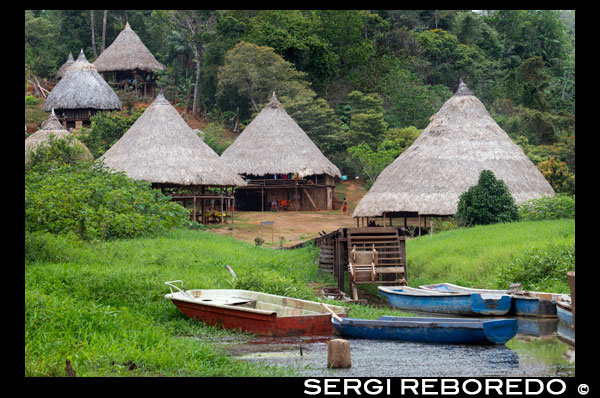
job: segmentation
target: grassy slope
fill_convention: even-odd
[[[509,288],[505,286],[494,286],[497,275],[501,268],[522,252],[555,245],[560,246],[574,244],[575,236],[575,220],[558,220],[550,221],[522,222],[460,229],[437,234],[432,237],[422,236],[407,243],[408,280],[410,286],[443,282],[448,282],[478,288]]]
[[[25,288],[26,320],[25,376],[65,376],[65,359],[69,358],[78,376],[144,375],[149,376],[254,376],[290,374],[288,370],[237,361],[225,355],[211,343],[211,339],[236,334],[186,319],[164,296],[168,291],[164,281],[183,279],[187,288],[230,288],[232,281],[224,265],[229,264],[242,282],[240,287],[297,297],[314,298],[310,284],[334,284],[330,275],[319,275],[316,265],[317,249],[310,247],[289,251],[265,249],[207,232],[180,230],[163,237],[93,243],[83,243],[53,236],[27,236],[26,241]],[[409,285],[447,281],[481,288],[491,284],[499,268],[519,252],[537,246],[574,242],[574,220],[495,225],[447,232],[408,241]],[[351,305],[351,317],[375,318],[383,314],[402,314],[387,308]]]

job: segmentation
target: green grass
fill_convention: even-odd
[[[169,291],[164,281],[183,279],[187,288],[242,288],[315,300],[313,286],[334,285],[333,276],[320,274],[317,265],[318,249],[310,247],[292,250],[271,250],[208,232],[180,229],[161,237],[88,242],[42,233],[25,235],[25,376],[66,376],[65,360],[69,358],[77,376],[270,376],[295,375],[294,370],[241,361],[227,355],[213,340],[225,337],[247,338],[247,335],[206,325],[186,318],[164,295]],[[556,220],[506,224],[449,231],[407,241],[408,279],[411,286],[427,283],[450,282],[476,287],[496,287],[499,272],[515,259],[534,248],[574,246],[574,220]],[[349,304],[351,317],[373,319],[383,315],[407,315],[389,308]],[[230,265],[239,277],[234,281],[224,265]],[[325,300],[333,305],[340,302]]]
[[[497,285],[499,274],[509,263],[524,253],[528,253],[536,249],[551,248],[566,248],[574,246],[575,236],[575,221],[566,219],[561,220],[508,223],[474,227],[448,231],[407,241],[407,273],[410,286],[444,282],[479,288],[509,288]],[[564,288],[569,289],[564,275]]]

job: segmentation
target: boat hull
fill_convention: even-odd
[[[405,294],[406,288],[400,287],[389,287],[391,288],[380,287],[379,292],[388,299],[390,305],[396,308],[410,311],[429,312],[462,315],[477,315],[494,316],[505,315],[509,310],[511,306],[511,298],[505,295],[501,296],[497,295],[491,296],[482,295],[478,293],[438,295],[425,295]]]
[[[523,316],[544,317],[553,318],[557,317],[556,302],[555,297],[559,296],[558,294],[535,292],[531,292],[528,296],[516,294],[511,294],[503,290],[482,289],[468,288],[447,283],[420,286],[424,290],[434,290],[440,292],[452,292],[489,294],[503,294],[510,295],[511,299],[511,306],[507,315]]]
[[[572,311],[569,306],[565,305],[561,305],[559,302],[556,307],[557,312],[557,316],[560,322],[572,327],[573,325],[573,316]]]
[[[383,316],[376,320],[369,320],[349,318],[344,318],[341,322],[332,318],[332,323],[338,332],[345,336],[359,338],[393,340],[428,343],[451,344],[495,345],[504,344],[515,336],[517,332],[517,319],[482,320],[463,318],[410,318]]]
[[[320,309],[320,304],[308,301],[272,295],[263,294],[255,292],[237,291],[238,296],[247,296],[259,300],[263,298],[269,301],[265,306],[283,307],[279,311],[261,310],[231,305],[215,304],[217,299],[206,301],[187,299],[178,293],[165,296],[187,317],[211,325],[228,329],[232,329],[264,336],[278,337],[299,336],[324,336],[336,334],[331,322],[331,314],[327,312],[318,313],[315,309]],[[345,316],[348,310],[344,307],[330,306],[334,307],[339,316]],[[306,305],[310,306],[311,310],[304,309]],[[287,312],[286,316],[281,316],[283,312]]]

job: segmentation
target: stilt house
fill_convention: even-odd
[[[339,169],[323,155],[319,149],[302,129],[287,113],[273,92],[271,100],[228,148],[222,153],[221,158],[246,179],[247,185],[236,190],[236,203],[240,210],[250,211],[281,210],[324,210],[333,209],[335,181],[335,177],[342,177]]]
[[[416,141],[391,164],[382,171],[373,185],[354,210],[353,216],[368,224],[370,218],[383,218],[383,224],[392,223],[392,218],[402,217],[405,224],[408,217],[418,219],[418,226],[428,226],[426,217],[453,216],[456,212],[460,195],[477,183],[480,172],[485,169],[492,171],[497,178],[505,182],[517,204],[535,198],[554,195],[553,189],[538,169],[492,118],[483,104],[461,80],[457,91],[430,119],[430,123],[423,131]]]
[[[98,73],[93,65],[88,62],[82,50],[79,57],[66,71],[64,75],[48,95],[42,108],[46,112],[50,112],[53,108],[56,115],[65,128],[79,128],[90,124],[90,117],[99,111],[119,110],[122,108],[120,100],[114,91]]]
[[[124,172],[131,178],[152,183],[153,187],[161,189],[176,189],[173,199],[183,202],[184,206],[191,205],[191,218],[205,223],[211,215],[207,212],[209,205],[215,204],[221,223],[227,211],[233,211],[233,197],[222,190],[226,188],[232,188],[245,185],[243,179],[195,134],[178,112],[160,92],[158,96],[130,128],[101,158],[110,169]]]
[[[120,32],[112,44],[103,51],[94,62],[94,65],[101,74],[109,81],[111,85],[121,88],[134,85],[141,95],[155,97],[155,71],[160,70],[167,70],[166,66],[157,61],[135,32],[131,28],[127,22],[124,30]]]

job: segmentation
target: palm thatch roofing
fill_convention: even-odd
[[[123,171],[131,178],[161,184],[170,184],[188,186],[242,186],[246,184],[233,169],[219,158],[215,152],[196,135],[176,110],[163,95],[162,91],[130,128],[101,158],[106,166],[117,171]]]
[[[233,167],[240,174],[259,176],[270,174],[297,174],[301,178],[306,176],[322,174],[341,177],[339,169],[323,155],[319,149],[302,129],[287,113],[274,93],[271,100],[228,148],[222,153],[221,158]]]
[[[136,69],[150,72],[157,70],[167,70],[166,66],[157,61],[135,32],[131,28],[127,22],[124,30],[120,32],[112,44],[103,51],[94,62],[94,64],[99,72],[123,71],[134,70]]]
[[[68,58],[66,62],[58,69],[58,75],[59,77],[63,77],[66,72],[67,69],[75,62],[73,57],[72,52],[69,52]]]
[[[461,80],[457,91],[430,119],[430,123],[410,147],[403,152],[395,161],[382,171],[373,185],[354,210],[353,217],[373,217],[392,212],[416,212],[423,215],[452,215],[456,213],[460,195],[477,183],[480,172],[485,169],[491,170],[497,178],[505,182],[517,204],[535,198],[554,195],[553,189],[536,167],[492,118],[481,102]]]
[[[74,109],[120,110],[122,106],[118,96],[97,71],[95,67],[88,62],[82,50],[76,61],[67,69],[65,74],[52,90],[46,99],[42,108],[43,111],[49,112],[53,109],[59,110]]]
[[[28,163],[28,153],[37,149],[41,145],[47,144],[53,135],[56,139],[63,139],[70,135],[71,133],[65,129],[56,116],[53,110],[51,114],[47,120],[43,122],[40,129],[25,139],[25,163]],[[70,145],[80,147],[82,150],[82,157],[85,159],[93,160],[93,156],[87,147],[77,139],[73,137],[73,140]]]

